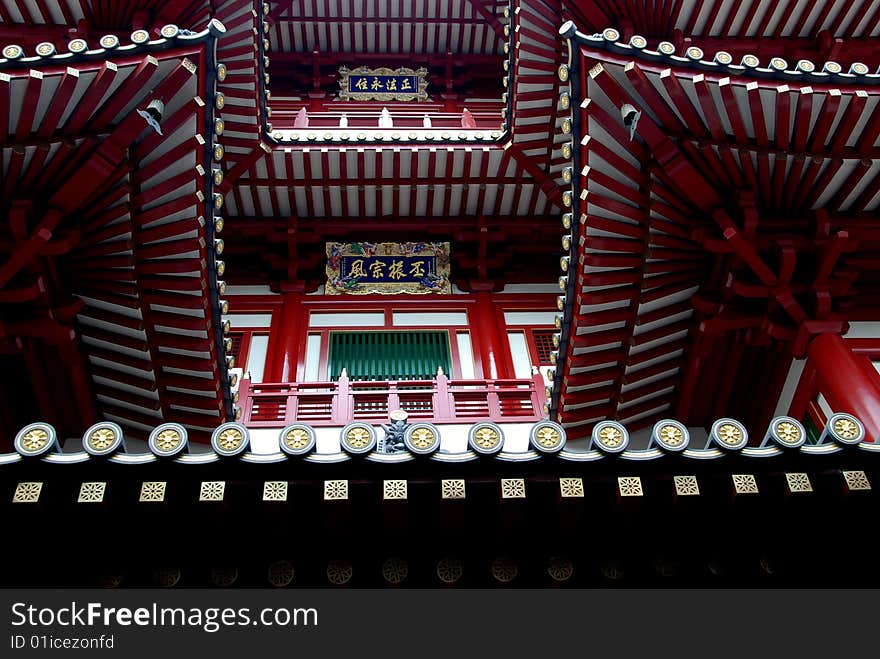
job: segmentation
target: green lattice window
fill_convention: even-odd
[[[439,366],[447,376],[451,373],[451,357],[448,331],[379,331],[357,332],[330,332],[328,361],[331,380],[337,380],[344,367],[350,380],[430,380],[436,376]]]

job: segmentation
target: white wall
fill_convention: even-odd
[[[508,311],[504,313],[505,324],[510,325],[541,326],[552,326],[555,324],[556,312],[552,311]]]
[[[263,380],[269,336],[253,334],[251,338],[248,355],[246,370],[250,375],[250,379],[252,383],[261,383]]]
[[[509,331],[507,335],[514,368],[514,376],[517,378],[526,379],[531,377],[531,363],[528,347],[526,341],[524,332],[520,331]]]
[[[456,332],[456,340],[459,354],[460,366],[460,372],[457,377],[464,379],[475,379],[475,367],[470,332]]]
[[[269,328],[271,325],[272,314],[230,314],[222,318],[225,320],[229,319],[232,329],[245,328]]]
[[[310,315],[309,327],[322,327],[358,329],[364,327],[383,327],[385,320],[384,312],[361,312],[339,313],[325,313],[313,311]]]
[[[460,326],[468,326],[467,314],[464,312],[393,312],[393,326],[416,327],[435,326],[439,327]]]
[[[309,382],[319,382],[326,378],[326,373],[323,378],[319,371],[321,340],[320,334],[310,334],[307,338],[304,375],[304,381]]]

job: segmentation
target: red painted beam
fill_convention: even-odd
[[[529,157],[523,153],[522,146],[509,142],[506,148],[506,152],[517,161],[517,163],[531,175],[539,185],[541,189],[547,196],[551,202],[560,207],[562,206],[561,198],[563,193],[556,182]]]
[[[809,364],[815,369],[818,389],[822,392],[834,412],[848,412],[859,418],[865,426],[867,433],[867,441],[876,442],[880,437],[880,376],[866,357],[854,353],[843,338],[836,334],[821,334],[811,341],[808,351]]]

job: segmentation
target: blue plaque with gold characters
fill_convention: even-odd
[[[338,97],[342,100],[351,100],[366,101],[370,100],[387,101],[424,101],[428,99],[426,77],[427,71],[424,67],[417,70],[406,68],[391,69],[387,68],[371,69],[367,67],[361,67],[351,70],[342,66],[339,71],[340,93]]]
[[[386,294],[407,293],[412,294],[451,293],[450,279],[449,242],[437,243],[410,242],[406,243],[361,243],[326,243],[327,275],[326,294]]]

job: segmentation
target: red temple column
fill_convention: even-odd
[[[302,304],[303,292],[285,292],[281,310],[280,321],[277,327],[278,334],[272,359],[271,379],[266,378],[267,381],[280,382],[291,382],[295,380],[297,375],[298,358],[302,339],[308,320],[303,313]]]
[[[815,369],[818,388],[828,402],[834,412],[844,412],[852,414],[859,418],[866,427],[867,441],[876,441],[880,435],[880,376],[866,356],[855,354],[841,336],[836,334],[823,334],[815,337],[808,350],[809,364]]]
[[[499,325],[499,320],[491,294],[484,291],[474,293],[473,313],[470,322],[471,333],[476,342],[479,352],[482,368],[483,378],[488,379],[510,378],[508,364],[510,360],[508,355],[509,349],[506,338],[502,336]]]

